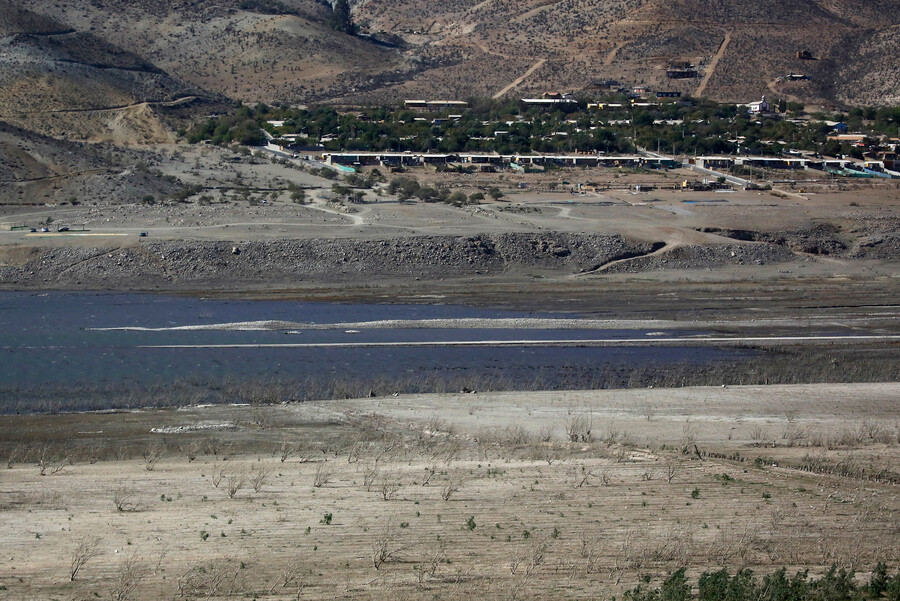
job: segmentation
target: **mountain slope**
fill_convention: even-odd
[[[548,89],[579,90],[595,80],[614,79],[628,85],[643,85],[695,95],[698,91],[720,100],[747,101],[772,92],[814,102],[882,103],[895,101],[900,78],[894,65],[900,48],[896,27],[900,21],[897,1],[763,0],[754,3],[714,0],[483,0],[460,0],[440,4],[421,0],[363,0],[356,12],[374,27],[400,33],[423,52],[439,55],[462,54],[457,79],[470,82],[472,90],[483,82],[479,75],[486,66],[497,90],[523,73],[530,65],[543,58],[546,62],[516,88],[515,93],[538,93]],[[698,64],[700,78],[676,80],[666,78],[666,67],[677,60]],[[403,94],[424,93],[432,83],[448,92],[461,86],[437,74],[434,82],[423,76],[421,85],[403,84]],[[809,82],[787,84],[779,79],[793,72],[811,75]],[[817,60],[801,60],[796,53],[808,49]]]
[[[111,141],[121,143],[169,141],[172,137],[172,124],[167,122],[191,104],[200,110],[222,105],[222,100],[167,74],[142,57],[122,49],[90,32],[78,31],[53,19],[14,6],[7,0],[0,0],[0,14],[4,15],[0,27],[0,119],[39,132],[56,136],[95,141]]]
[[[60,204],[76,199],[80,202],[108,204],[136,202],[148,196],[160,199],[180,189],[179,183],[152,171],[144,165],[153,158],[139,151],[103,145],[64,141],[33,133],[0,121],[0,205]]]
[[[92,93],[124,104],[126,97],[166,101],[204,89],[249,102],[396,102],[406,98],[458,98],[504,94],[513,97],[551,90],[580,91],[603,79],[745,103],[764,94],[820,104],[896,103],[900,86],[896,57],[900,52],[900,14],[896,0],[760,0],[754,3],[714,0],[359,0],[352,3],[354,19],[367,32],[399,43],[389,46],[339,32],[330,27],[331,9],[326,0],[31,0],[28,8],[4,20],[27,22],[29,40],[8,33],[4,42],[37,67],[21,76],[23,86],[17,102],[26,103],[30,87],[40,89],[51,106],[92,105]],[[699,76],[691,79],[667,79],[666,70],[674,61],[696,64]],[[115,85],[110,86],[101,72],[116,66]],[[93,74],[89,77],[64,71],[76,64]],[[37,40],[39,31],[73,32]],[[71,95],[63,94],[59,78],[71,80]],[[808,75],[809,80],[788,81],[790,72]],[[42,131],[62,131],[63,126],[44,125]],[[815,61],[798,58],[799,51],[808,51]],[[88,78],[97,88],[80,86]]]
[[[415,69],[417,65],[396,51],[334,30],[330,25],[331,11],[330,6],[311,0],[220,0],[137,2],[122,0],[70,0],[66,2],[51,0],[33,0],[33,8],[79,30],[90,30],[119,47],[127,47],[166,71],[195,85],[246,101],[313,100],[369,86],[371,77],[382,73]]]

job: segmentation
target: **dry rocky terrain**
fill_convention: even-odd
[[[0,475],[0,585],[5,599],[169,598],[348,599],[459,599],[578,599],[617,596],[643,579],[656,584],[674,568],[685,566],[693,579],[703,570],[750,568],[763,575],[783,566],[820,573],[832,563],[866,575],[879,560],[894,570],[900,561],[898,524],[898,386],[894,384],[704,388],[577,392],[421,395],[268,406],[232,406],[54,416],[5,416],[0,423],[0,449],[7,464]]]
[[[599,92],[598,82],[614,80],[626,87],[642,85],[729,101],[750,102],[765,94],[821,105],[897,103],[897,11],[891,2],[843,2],[837,5],[815,0],[770,1],[752,6],[735,2],[631,0],[611,2],[567,0],[549,3],[543,0],[430,2],[420,0],[351,2],[362,36],[352,36],[330,28],[331,6],[311,0],[196,2],[123,2],[119,0],[34,0],[25,8],[4,0],[0,36],[3,44],[0,119],[57,136],[135,143],[169,140],[172,123],[184,114],[215,113],[222,96],[247,102],[290,102],[396,103],[406,98],[456,98],[539,94],[548,90]],[[666,68],[677,61],[697,65],[698,78],[667,80]],[[808,74],[812,79],[796,82],[781,81],[790,72]],[[815,60],[798,59],[797,51],[807,51]]]

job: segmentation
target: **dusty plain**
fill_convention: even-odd
[[[462,599],[607,599],[645,578],[654,583],[684,565],[692,578],[704,570],[748,567],[765,574],[780,567],[812,569],[813,575],[834,564],[866,574],[878,560],[895,567],[900,559],[898,446],[900,442],[900,384],[890,383],[566,392],[516,392],[401,396],[266,406],[223,406],[51,416],[4,416],[0,422],[0,445],[7,463],[0,473],[0,581],[5,599],[213,599],[236,598],[281,599]],[[92,551],[73,575],[78,549]]]

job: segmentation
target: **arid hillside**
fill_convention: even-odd
[[[213,111],[224,106],[224,100],[165,72],[146,59],[87,30],[82,30],[0,0],[0,47],[0,120],[38,132],[60,138],[129,144],[168,141],[180,117]]]
[[[894,59],[900,46],[898,10],[891,1],[830,3],[823,0],[765,1],[753,4],[699,0],[559,0],[453,0],[449,2],[363,0],[351,3],[358,36],[333,29],[331,4],[312,0],[257,0],[129,2],[122,0],[34,0],[26,11],[2,0],[3,85],[0,106],[1,118],[53,135],[128,142],[164,139],[170,132],[157,114],[174,101],[186,102],[208,91],[246,102],[340,102],[393,103],[403,99],[537,94],[549,90],[580,92],[608,90],[603,81],[746,102],[765,94],[822,105],[883,104],[897,102],[900,75]],[[672,79],[666,73],[674,66],[693,65],[692,78]],[[810,79],[790,80],[789,73],[808,75]]]
[[[429,54],[458,57],[455,66],[403,86],[407,94],[426,94],[432,85],[438,94],[459,94],[462,83],[469,81],[473,92],[486,83],[483,76],[496,78],[486,89],[497,92],[526,72],[528,66],[537,66],[517,87],[518,92],[578,91],[598,81],[615,80],[624,85],[641,85],[740,102],[765,94],[791,95],[806,101],[853,103],[895,102],[898,73],[893,60],[899,43],[891,28],[898,21],[890,2],[825,3],[813,0],[767,1],[753,4],[702,0],[657,1],[617,0],[612,2],[563,0],[557,3],[540,0],[431,3],[419,0],[396,3],[371,0],[358,5],[359,18],[371,21],[371,27],[397,33]],[[679,61],[696,65],[697,78],[667,79],[666,68]],[[793,72],[812,76],[801,84],[783,84],[777,79]],[[798,59],[798,52],[806,50],[811,58]]]
[[[128,48],[168,72],[193,84],[240,100],[269,102],[320,99],[368,88],[374,83],[370,79],[386,72],[401,74],[418,68],[417,61],[396,51],[332,29],[330,5],[310,0],[293,0],[282,2],[258,0],[238,0],[187,2],[174,1],[146,2],[83,0],[60,2],[36,0],[34,10],[51,16],[79,31],[89,30],[114,44]]]
[[[181,190],[181,186],[176,178],[166,176],[148,166],[154,160],[149,153],[106,145],[63,141],[33,133],[0,121],[0,205],[55,205],[99,202],[105,204],[133,203],[146,198],[160,199]]]

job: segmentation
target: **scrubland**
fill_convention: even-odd
[[[608,598],[643,581],[657,586],[671,571],[684,566],[690,579],[707,570],[750,568],[763,575],[783,566],[817,575],[833,565],[858,572],[862,580],[881,561],[894,573],[900,560],[898,541],[900,419],[897,384],[862,384],[624,390],[616,391],[410,395],[264,406],[229,406],[64,415],[5,416],[0,423],[4,468],[0,474],[0,582],[6,599],[171,598],[207,599],[462,598],[531,599]]]

